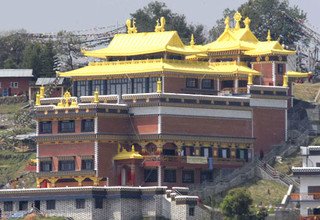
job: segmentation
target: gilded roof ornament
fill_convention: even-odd
[[[244,21],[245,27],[246,29],[250,29],[250,27],[251,19],[248,17],[246,17]]]
[[[267,37],[267,41],[270,42],[272,40],[271,35],[270,28],[268,31]]]
[[[224,22],[225,24],[225,30],[229,30],[230,29],[229,22],[230,24],[230,20],[229,16],[227,16]]]
[[[193,34],[191,35],[190,46],[194,46],[195,45],[194,36]]]
[[[136,23],[134,18],[133,21],[131,19],[127,19],[126,21],[127,31],[128,34],[136,33],[138,32],[137,29],[135,25]]]
[[[164,32],[165,30],[165,25],[166,21],[164,17],[162,17],[155,22],[157,23],[155,27],[155,32]]]
[[[237,11],[234,16],[234,20],[236,21],[235,29],[238,30],[240,29],[240,22],[242,17],[240,13]]]

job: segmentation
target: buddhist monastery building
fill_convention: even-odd
[[[218,175],[222,175],[252,160],[254,156],[268,152],[275,145],[285,142],[287,138],[287,113],[290,97],[290,90],[288,83],[290,77],[305,77],[306,73],[286,72],[287,56],[296,52],[284,49],[278,42],[272,40],[269,33],[265,41],[259,41],[250,30],[250,19],[245,17],[243,29],[241,14],[235,13],[235,27],[229,27],[229,17],[225,22],[225,30],[217,40],[206,45],[198,45],[192,35],[188,46],[184,44],[176,31],[166,31],[164,17],[158,21],[154,32],[139,33],[133,21],[127,20],[128,33],[116,34],[107,48],[90,51],[83,50],[83,55],[98,59],[87,66],[67,72],[58,72],[58,77],[69,78],[72,84],[72,90],[60,98],[44,97],[43,86],[37,96],[35,110],[38,123],[37,130],[37,183],[38,187],[89,186],[119,185],[128,186],[186,186],[212,180]]]

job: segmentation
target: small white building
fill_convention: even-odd
[[[300,203],[300,213],[301,219],[306,220],[312,219],[312,220],[316,219],[320,219],[320,146],[310,146],[306,147],[301,147],[301,154],[303,158],[302,167],[292,167],[293,175],[299,177],[300,181],[300,192],[298,193],[291,194],[291,201]]]

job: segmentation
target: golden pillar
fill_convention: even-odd
[[[288,75],[284,74],[286,75],[283,75],[283,87],[288,87]]]
[[[157,83],[157,88],[156,92],[159,93],[163,92],[162,91],[162,83],[160,78],[158,78]]]
[[[99,103],[99,93],[97,89],[94,93],[94,101],[92,102],[96,103]]]
[[[38,92],[36,95],[36,100],[35,104],[36,106],[40,106],[41,104],[40,99],[40,95]]]
[[[42,85],[40,88],[40,98],[44,98],[45,92],[45,87]]]

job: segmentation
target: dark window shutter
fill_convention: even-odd
[[[72,90],[73,88],[72,94],[73,92],[73,96],[78,96],[77,91],[78,82],[76,81],[74,81],[73,83],[73,87]]]

